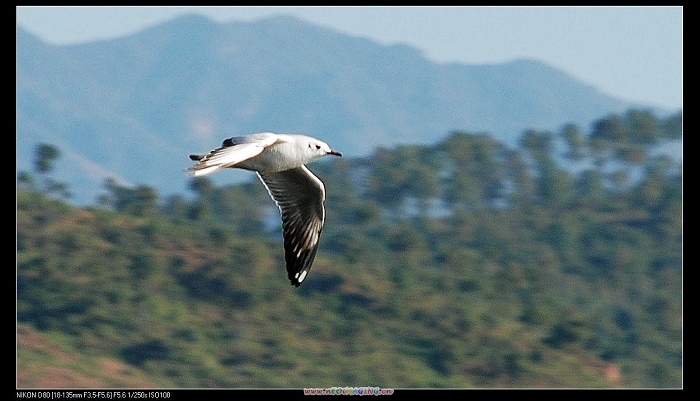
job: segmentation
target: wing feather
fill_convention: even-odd
[[[325,218],[325,189],[323,183],[304,166],[276,173],[257,172],[259,177],[280,209],[282,219],[285,255],[287,273],[292,285],[298,287],[304,279],[309,271],[317,253],[319,241]]]

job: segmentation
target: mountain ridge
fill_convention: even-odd
[[[206,151],[219,145],[225,137],[261,131],[303,132],[323,139],[350,156],[368,155],[373,149],[407,143],[431,143],[456,130],[488,132],[511,145],[525,128],[554,129],[565,123],[590,124],[594,119],[640,105],[615,99],[549,65],[535,60],[520,59],[498,64],[432,63],[417,49],[404,44],[381,45],[366,38],[348,35],[283,15],[250,22],[217,23],[201,15],[185,15],[119,38],[72,45],[49,45],[17,26],[17,170],[30,169],[34,145],[44,141],[58,146],[67,157],[55,166],[60,178],[73,189],[77,203],[93,202],[102,185],[105,173],[95,177],[80,167],[79,159],[94,164],[123,182],[154,186],[162,194],[183,193],[190,178],[184,174],[188,153]],[[217,183],[230,182],[231,176],[212,178]]]

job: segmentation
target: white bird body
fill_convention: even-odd
[[[199,162],[187,170],[195,176],[203,176],[224,168],[238,168],[255,171],[278,206],[282,215],[285,257],[288,277],[293,285],[298,287],[306,277],[316,254],[318,243],[325,219],[325,188],[321,180],[308,170],[305,164],[326,155],[342,156],[339,152],[334,151],[324,142],[309,136],[297,134],[278,134],[266,132],[246,136],[229,138],[223,141],[222,146],[202,155],[190,155],[190,159]]]

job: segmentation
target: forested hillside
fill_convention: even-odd
[[[682,163],[654,150],[668,141],[682,139],[682,114],[660,120],[641,110],[601,117],[588,131],[569,123],[556,132],[525,130],[515,150],[496,141],[487,133],[454,132],[438,145],[379,148],[369,158],[320,161],[309,166],[327,185],[327,218],[316,262],[301,288],[290,287],[285,273],[278,211],[253,174],[249,183],[219,188],[205,178],[191,181],[192,196],[161,197],[151,186],[123,187],[109,180],[98,205],[78,209],[61,198],[71,189],[52,179],[51,162],[60,157],[60,149],[47,144],[38,147],[34,171],[19,171],[17,197],[17,387],[328,387],[332,386],[425,387],[682,387]],[[562,159],[577,169],[563,168]]]

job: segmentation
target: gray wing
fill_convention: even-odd
[[[312,265],[318,248],[319,240],[325,218],[325,189],[323,183],[304,166],[276,173],[264,173],[258,172],[259,177],[278,206],[281,212],[283,229],[286,269],[292,285],[298,287],[305,278]]]

